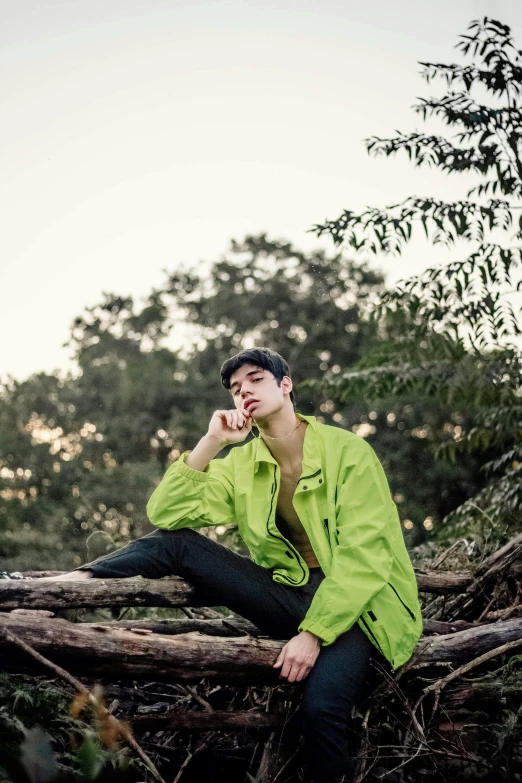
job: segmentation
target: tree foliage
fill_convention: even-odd
[[[287,242],[262,235],[234,242],[226,256],[199,269],[170,272],[162,286],[141,303],[116,294],[106,294],[101,303],[85,311],[72,325],[71,344],[79,372],[67,377],[42,375],[4,385],[0,398],[0,552],[5,568],[68,568],[91,559],[151,529],[145,515],[145,501],[167,466],[184,449],[192,448],[204,432],[213,409],[230,406],[230,398],[219,382],[219,367],[228,356],[253,343],[269,345],[288,358],[296,385],[299,410],[369,438],[384,460],[402,517],[415,522],[414,540],[427,534],[421,523],[427,518],[438,519],[479,488],[472,478],[474,461],[451,468],[435,462],[424,446],[446,438],[446,428],[460,425],[461,414],[417,394],[385,399],[369,408],[358,392],[336,402],[329,393],[319,394],[304,382],[327,374],[338,378],[342,367],[349,367],[387,346],[375,324],[362,317],[366,303],[385,294],[382,277],[365,264],[353,262],[341,253],[302,252]],[[421,471],[426,481],[411,482],[412,471]]]
[[[319,235],[330,234],[337,245],[344,241],[358,253],[398,255],[419,229],[429,242],[443,250],[469,248],[467,257],[438,265],[399,283],[394,290],[386,291],[370,314],[379,327],[385,343],[369,353],[358,367],[326,381],[329,390],[336,399],[344,399],[356,391],[372,398],[418,392],[468,413],[468,424],[459,427],[458,434],[437,446],[438,453],[454,459],[459,452],[480,456],[489,483],[451,517],[465,528],[475,516],[483,520],[519,524],[522,499],[520,476],[522,422],[520,294],[522,287],[522,105],[522,53],[515,46],[508,26],[489,18],[472,23],[457,45],[464,64],[421,63],[426,82],[443,81],[446,94],[421,99],[413,109],[425,122],[437,117],[454,133],[450,136],[402,132],[392,138],[371,138],[367,140],[368,153],[387,157],[404,152],[415,166],[432,166],[451,176],[464,172],[476,175],[479,182],[461,199],[448,203],[429,197],[414,197],[386,208],[369,208],[358,214],[346,209],[339,218],[314,227]]]

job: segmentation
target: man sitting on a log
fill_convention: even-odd
[[[280,355],[265,348],[246,350],[226,361],[221,368],[221,383],[230,391],[236,409],[215,411],[205,434],[191,453],[183,454],[169,469],[148,502],[147,514],[158,530],[114,552],[57,579],[144,577],[153,579],[176,574],[195,586],[211,605],[223,605],[248,619],[274,639],[288,639],[274,665],[289,684],[304,681],[302,711],[308,780],[318,783],[350,782],[354,775],[352,709],[370,692],[373,674],[379,666],[396,669],[410,658],[423,629],[416,580],[404,542],[398,515],[382,468],[371,447],[360,436],[296,413],[289,367]],[[194,528],[236,522],[252,559],[240,555],[196,532]],[[254,423],[260,434],[221,459],[214,459],[224,447],[245,441]]]

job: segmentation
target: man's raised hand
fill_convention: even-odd
[[[252,417],[248,410],[240,408],[232,410],[218,410],[214,412],[209,425],[208,436],[218,441],[224,445],[243,442],[251,430],[252,424]]]

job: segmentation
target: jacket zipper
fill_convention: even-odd
[[[373,632],[366,621],[362,615],[359,617],[367,630],[369,634],[374,641],[376,646],[382,655],[386,658],[380,645]]]
[[[404,602],[395,588],[389,581],[388,584],[392,589],[403,606],[406,609],[413,621],[416,621],[416,618],[414,614],[411,610]]]
[[[274,499],[277,492],[277,467],[274,465],[274,480],[272,490],[271,504],[266,524],[266,527],[268,535],[275,539],[283,542],[286,546],[292,550],[301,569],[303,574],[303,578],[307,577],[298,552],[291,543],[281,536],[276,535],[270,531],[269,525],[272,514]],[[293,584],[300,584],[302,580],[296,580],[289,577],[284,577],[285,580]]]

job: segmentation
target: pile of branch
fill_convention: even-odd
[[[180,579],[149,580],[137,578],[120,580],[92,580],[77,582],[16,581],[0,583],[0,665],[10,671],[42,674],[50,666],[71,676],[103,681],[119,717],[130,720],[134,730],[166,753],[174,747],[179,732],[204,732],[198,748],[220,741],[224,732],[263,732],[264,751],[257,758],[257,780],[283,780],[290,759],[279,757],[277,735],[295,707],[299,689],[281,685],[272,665],[285,641],[268,640],[254,625],[236,616],[227,616],[202,606],[196,592]],[[417,779],[420,759],[425,770],[432,764],[471,770],[469,780],[485,780],[492,768],[514,781],[518,772],[509,758],[486,757],[481,749],[481,729],[476,727],[476,711],[496,717],[522,704],[522,690],[508,665],[522,650],[521,562],[522,534],[483,561],[474,571],[458,572],[443,571],[444,555],[431,571],[417,571],[418,589],[424,597],[425,633],[412,659],[394,678],[384,677],[364,712],[359,780],[371,780],[396,766],[401,769],[401,780]],[[74,622],[58,615],[81,609],[95,610],[103,607],[171,607],[185,612],[184,618]],[[162,694],[162,699],[139,701],[152,693]],[[162,737],[160,745],[150,740],[158,731]],[[475,716],[475,728],[470,729],[469,715]]]

